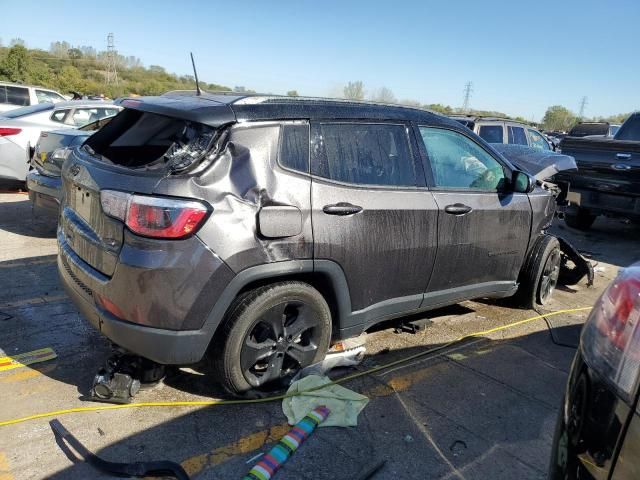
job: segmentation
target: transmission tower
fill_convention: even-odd
[[[107,60],[105,80],[107,85],[112,84],[118,84],[117,65],[117,53],[115,49],[114,40],[114,33],[109,33],[107,37]]]
[[[584,117],[585,110],[588,103],[588,98],[585,96],[583,96],[581,100],[579,111],[579,118],[582,120]]]
[[[469,108],[470,101],[471,95],[473,91],[472,84],[470,81],[465,84],[463,100],[463,104],[462,108],[463,112],[468,112]]]

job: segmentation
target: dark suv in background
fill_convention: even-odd
[[[298,369],[323,359],[331,341],[358,335],[374,323],[478,297],[507,297],[516,294],[524,306],[547,302],[558,278],[560,251],[557,239],[544,233],[555,211],[555,198],[460,123],[419,109],[332,100],[258,96],[175,94],[120,101],[125,110],[71,153],[63,167],[63,189],[58,236],[60,273],[68,293],[86,318],[113,342],[134,353],[163,364],[191,364],[206,358],[212,362],[224,386],[234,394],[290,378]]]

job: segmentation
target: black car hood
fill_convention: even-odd
[[[531,175],[537,180],[543,181],[550,178],[560,171],[569,170],[577,170],[577,166],[574,157],[554,152],[521,145],[501,144],[491,144],[492,147],[519,169]]]

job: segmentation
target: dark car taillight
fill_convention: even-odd
[[[610,382],[627,401],[631,401],[637,389],[640,373],[640,309],[640,264],[623,270],[602,295],[594,307],[583,329],[581,346],[585,362],[606,381]]]
[[[209,209],[205,204],[198,201],[139,195],[109,190],[102,190],[101,195],[102,210],[108,215],[122,220],[131,231],[139,235],[155,238],[174,239],[181,239],[196,233],[208,216]]]

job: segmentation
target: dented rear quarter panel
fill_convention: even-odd
[[[313,241],[311,225],[310,180],[308,176],[283,169],[277,163],[280,128],[280,122],[266,122],[233,125],[225,150],[206,171],[199,175],[180,178],[175,176],[165,177],[156,187],[153,193],[202,199],[210,204],[213,210],[211,216],[197,234],[200,239],[236,273],[253,266],[292,259],[311,259],[313,255]],[[268,207],[271,212],[263,217],[261,232],[259,218],[261,210]],[[279,228],[284,236],[277,238]],[[282,215],[278,215],[278,207],[282,207]],[[295,235],[289,236],[293,231],[300,231]]]

